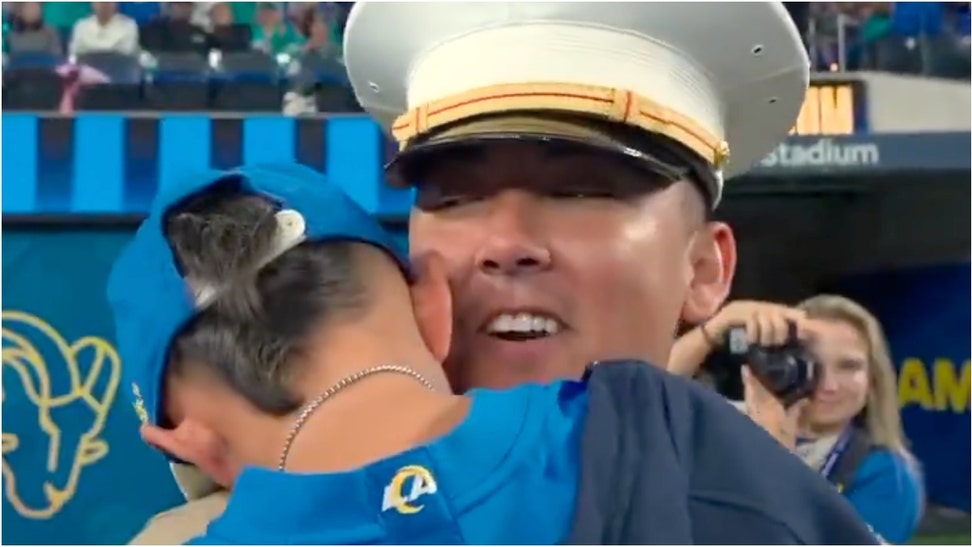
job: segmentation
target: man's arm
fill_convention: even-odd
[[[848,501],[831,485],[752,421],[729,407],[714,394],[690,385],[678,386],[671,383],[669,391],[684,390],[693,401],[689,429],[683,424],[673,423],[671,428],[683,431],[682,438],[688,434],[692,481],[691,506],[695,540],[700,543],[730,543],[771,544],[775,543],[867,545],[877,544],[878,540]]]

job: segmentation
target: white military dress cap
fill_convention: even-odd
[[[780,2],[738,3],[652,2],[648,3],[554,2],[520,3],[496,2],[357,2],[351,11],[345,32],[344,59],[358,101],[399,143],[402,150],[441,130],[462,134],[514,131],[514,121],[497,130],[481,121],[490,114],[525,112],[560,112],[629,125],[676,140],[709,163],[718,175],[717,201],[723,179],[742,173],[772,150],[794,125],[808,85],[808,59],[796,27]],[[465,121],[480,120],[478,129],[456,130]]]

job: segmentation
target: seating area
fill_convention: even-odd
[[[288,91],[312,102],[317,111],[350,112],[359,111],[349,88],[340,52],[340,33],[346,13],[331,3],[168,3],[148,2],[96,3],[28,2],[4,8],[3,109],[7,111],[199,111],[280,112]],[[71,6],[72,14],[62,14]]]
[[[919,75],[941,78],[970,79],[970,4],[965,2],[815,2],[805,5],[804,21],[799,21],[806,36],[811,59],[818,71],[850,71],[867,70]]]
[[[347,84],[340,44],[350,2],[167,2],[21,2],[4,4],[3,108],[8,111],[184,111],[281,112],[296,114],[319,112],[361,112]],[[805,38],[814,69],[821,71],[875,70],[943,78],[970,79],[970,20],[968,3],[922,2],[785,2]]]
[[[107,81],[87,79],[83,70],[69,75],[57,70],[64,60],[49,55],[25,53],[9,55],[4,67],[2,108],[6,111],[42,111],[61,110],[65,86],[82,79],[71,110],[120,111],[201,111],[280,112],[284,94],[289,90],[297,89],[318,97],[317,111],[342,112],[359,111],[348,86],[343,66],[320,56],[308,54],[284,63],[264,52],[248,51],[212,55],[207,58],[193,53],[162,53],[143,64],[139,58],[111,52],[101,52],[77,56],[74,64],[92,69],[107,77]]]

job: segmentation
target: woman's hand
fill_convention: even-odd
[[[745,326],[750,344],[765,346],[778,346],[786,343],[789,335],[789,322],[796,323],[799,337],[804,338],[807,334],[803,326],[807,315],[801,310],[783,305],[765,302],[740,300],[731,302],[724,307],[704,325],[705,332],[715,343],[721,343],[727,331],[733,326]]]
[[[762,427],[781,444],[792,452],[796,446],[798,420],[802,411],[809,400],[805,399],[797,402],[787,409],[752,373],[747,365],[741,368],[744,387],[744,400],[747,414],[755,422]]]
[[[805,312],[788,306],[766,302],[741,300],[729,303],[704,324],[691,330],[675,342],[666,368],[674,374],[689,377],[694,376],[699,367],[709,354],[722,346],[727,331],[733,326],[744,326],[750,343],[766,346],[778,346],[786,343],[790,333],[789,322],[796,323],[798,337],[804,340],[810,337]]]

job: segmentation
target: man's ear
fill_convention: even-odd
[[[737,255],[735,238],[730,227],[723,222],[709,222],[694,236],[689,249],[690,275],[688,291],[682,310],[682,320],[690,324],[700,324],[715,314],[728,296],[735,271]]]
[[[452,301],[444,259],[436,253],[431,252],[413,258],[412,264],[416,279],[410,288],[416,318],[421,334],[427,346],[437,361],[444,362],[450,348],[452,333]]]
[[[142,426],[140,432],[143,439],[146,443],[187,463],[191,463],[215,482],[226,488],[231,488],[233,475],[225,459],[225,444],[216,432],[204,425],[191,419],[185,419],[176,428],[168,429],[148,424]]]

